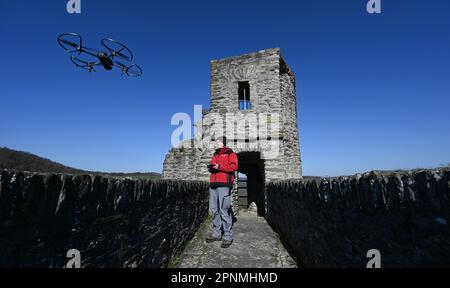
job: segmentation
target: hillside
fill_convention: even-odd
[[[92,174],[124,178],[126,177],[135,178],[160,179],[160,173],[142,173],[138,172],[134,173],[109,173],[94,171],[96,172],[78,169],[70,167],[64,165],[39,156],[26,152],[13,150],[5,147],[0,148],[0,169],[8,169],[12,170],[45,173],[56,173],[79,174]]]

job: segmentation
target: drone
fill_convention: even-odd
[[[106,70],[111,70],[115,67],[120,68],[122,76],[125,75],[132,77],[142,76],[142,69],[136,64],[132,63],[133,55],[130,49],[118,41],[108,38],[102,39],[100,43],[106,49],[103,51],[99,51],[95,49],[84,47],[81,35],[74,33],[64,33],[59,36],[57,40],[60,46],[70,54],[76,54],[70,56],[70,61],[76,65],[74,66],[87,70],[90,72],[96,72],[95,67],[101,65]],[[120,62],[122,61],[126,61],[126,63]]]

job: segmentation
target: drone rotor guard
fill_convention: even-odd
[[[142,69],[136,64],[126,65],[116,60],[115,59],[115,64],[121,69],[122,75],[122,76],[125,74],[130,77],[137,77],[142,75]]]
[[[94,71],[95,73],[96,71],[94,67],[100,64],[100,62],[90,62],[79,59],[72,55],[70,58],[70,59],[76,66],[77,67],[88,70],[90,72]]]
[[[137,64],[133,64],[127,68],[127,70],[126,74],[131,77],[137,77],[142,75],[142,70]]]
[[[77,52],[79,56],[81,53],[85,53],[94,56],[97,54],[97,50],[95,49],[83,46],[82,38],[81,35],[74,33],[64,33],[59,36],[57,40],[58,40],[59,45],[69,53],[69,54]],[[71,38],[76,38],[74,39],[69,39]]]
[[[57,40],[60,46],[64,49],[70,53],[78,52],[80,55],[82,52],[83,47],[82,44],[82,39],[81,35],[74,33],[64,33],[59,36]],[[69,38],[73,37],[71,38],[77,38],[76,42]]]
[[[102,45],[109,51],[110,55],[111,58],[118,57],[129,62],[133,61],[133,55],[131,51],[128,47],[121,43],[115,40],[107,38],[105,38],[101,40]]]

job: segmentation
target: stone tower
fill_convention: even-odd
[[[283,59],[279,49],[275,48],[261,51],[240,56],[211,61],[211,83],[210,109],[202,111],[202,120],[195,124],[196,128],[195,138],[182,142],[180,146],[170,150],[164,161],[162,177],[166,179],[209,180],[209,174],[206,166],[211,158],[214,151],[212,145],[216,136],[226,135],[228,140],[227,146],[231,148],[238,154],[239,172],[247,175],[248,179],[252,179],[257,190],[263,189],[264,183],[279,179],[287,179],[300,178],[302,174],[296,104],[295,75]]]

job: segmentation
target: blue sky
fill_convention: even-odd
[[[161,171],[164,157],[170,148],[170,136],[175,127],[170,124],[171,116],[178,111],[193,114],[194,103],[209,107],[209,60],[280,46],[284,58],[297,75],[297,94],[301,149],[304,175],[341,175],[380,169],[432,167],[450,163],[450,0],[382,0],[382,15],[369,15],[365,9],[367,0],[225,1],[188,1],[82,0],[82,14],[70,16],[65,10],[66,1],[21,1],[5,0],[0,2],[0,51],[2,67],[0,73],[0,145],[33,153],[73,167],[90,170],[113,171]],[[140,78],[125,78],[117,71],[90,73],[75,69],[55,40],[62,32],[76,32],[82,35],[86,45],[97,48],[100,38],[111,37],[126,43],[134,52],[135,62],[143,67],[144,75]]]

